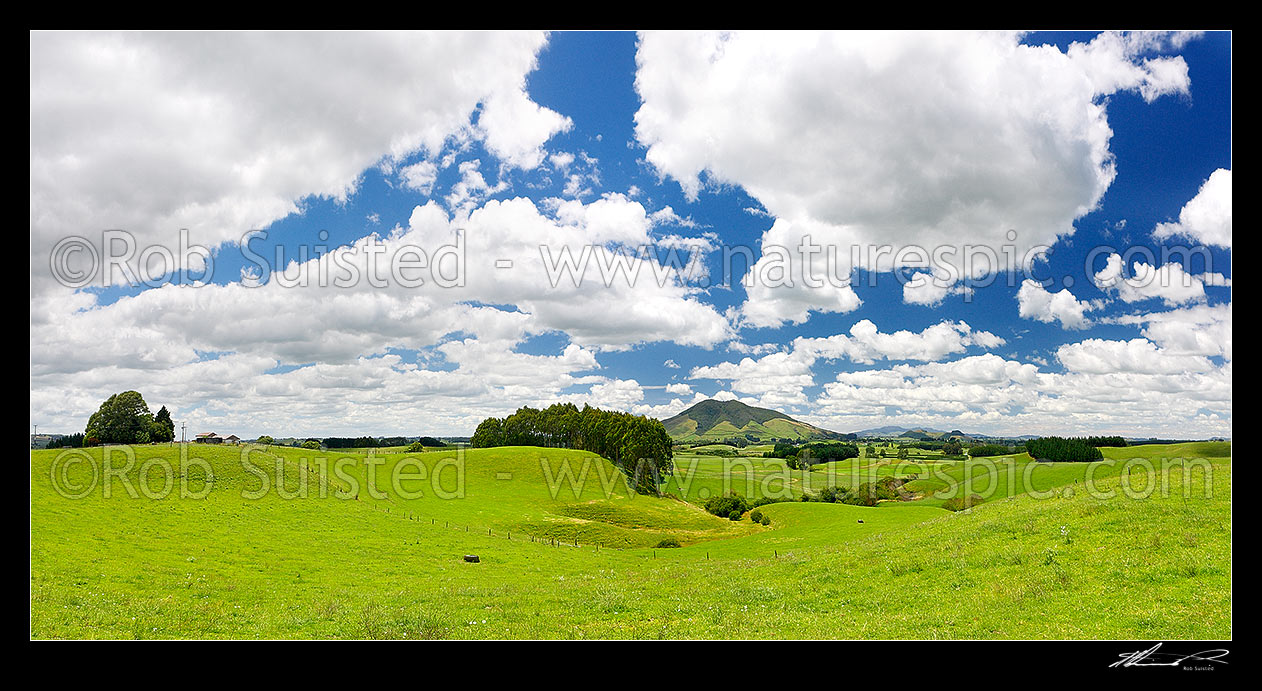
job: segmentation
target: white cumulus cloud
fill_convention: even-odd
[[[898,251],[915,246],[930,254],[939,247],[1000,246],[1011,242],[1020,261],[1030,249],[1073,233],[1073,221],[1095,208],[1116,174],[1105,96],[1128,89],[1150,99],[1189,91],[1187,68],[1182,57],[1153,55],[1153,50],[1178,49],[1186,36],[1106,34],[1063,52],[1053,46],[1022,46],[1018,35],[1000,33],[768,32],[643,34],[638,49],[636,86],[643,103],[636,115],[636,135],[650,163],[695,198],[706,187],[733,184],[743,187],[778,220],[762,237],[760,265],[776,261],[776,248],[793,252],[803,238],[840,247],[836,273],[845,278],[854,265],[880,270],[919,261]],[[742,313],[751,327],[803,321],[809,312],[848,312],[861,304],[851,285],[808,282],[802,265],[827,265],[826,257],[794,258],[789,283],[751,287]],[[937,259],[963,276],[995,271],[957,252]],[[889,246],[890,253],[850,258],[850,247]]]
[[[1020,317],[1047,323],[1058,322],[1065,328],[1074,329],[1085,329],[1090,323],[1085,313],[1101,306],[1101,304],[1078,300],[1067,288],[1053,294],[1037,281],[1026,279],[1018,291],[1017,297]]]
[[[1105,266],[1093,275],[1093,281],[1101,290],[1114,293],[1127,304],[1149,299],[1161,299],[1166,305],[1171,306],[1193,302],[1202,302],[1206,300],[1205,286],[1230,287],[1230,279],[1218,273],[1190,274],[1178,262],[1171,262],[1158,267],[1139,261],[1134,264],[1128,277],[1124,261],[1120,255],[1113,253],[1107,257]]]
[[[52,284],[47,273],[49,250],[59,238],[121,228],[134,234],[139,245],[177,246],[179,229],[189,229],[191,242],[214,248],[298,211],[304,197],[344,199],[356,190],[361,173],[380,162],[393,163],[418,152],[435,156],[450,138],[476,132],[507,165],[536,166],[547,138],[568,126],[568,120],[530,102],[523,85],[546,38],[542,33],[251,32],[231,33],[35,32],[30,41],[30,188],[32,287],[41,290]],[[477,122],[471,122],[481,103],[486,105]]]
[[[1232,178],[1230,169],[1218,169],[1204,182],[1196,196],[1181,209],[1178,221],[1158,224],[1153,233],[1155,238],[1183,237],[1202,243],[1230,249],[1232,242]]]

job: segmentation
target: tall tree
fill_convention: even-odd
[[[146,443],[151,441],[155,423],[147,405],[140,393],[133,391],[127,391],[110,396],[89,419],[85,433],[86,443],[118,443],[123,444]]]
[[[152,434],[152,441],[161,442],[169,442],[174,440],[175,426],[170,413],[166,407],[162,406],[158,412],[154,417],[154,428]]]

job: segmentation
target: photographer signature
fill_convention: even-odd
[[[1176,667],[1181,665],[1186,661],[1228,664],[1223,658],[1230,652],[1225,649],[1213,649],[1185,655],[1157,652],[1162,646],[1160,642],[1148,649],[1121,654],[1119,660],[1111,664],[1109,668],[1118,667],[1158,667],[1163,666]]]

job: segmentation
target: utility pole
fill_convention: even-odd
[[[181,444],[186,443],[186,422],[181,422]]]

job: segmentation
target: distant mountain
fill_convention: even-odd
[[[716,441],[737,437],[743,437],[752,441],[764,442],[779,439],[802,441],[849,438],[850,436],[822,429],[794,419],[778,411],[750,406],[735,400],[721,401],[711,399],[700,402],[672,417],[662,421],[668,433],[677,441],[690,442],[712,440]]]
[[[859,431],[855,433],[859,438],[874,437],[898,437],[909,429],[905,427],[895,426],[883,426]]]
[[[892,425],[862,430],[854,433],[858,439],[872,438],[893,439],[910,439],[922,441],[943,441],[956,437],[960,438],[967,442],[988,441],[1002,442],[1007,441],[1020,441],[1035,438],[1039,435],[1000,436],[988,434],[972,433],[966,433],[956,429],[949,431],[944,431],[932,428],[910,428]]]
[[[854,433],[860,438],[871,437],[894,438],[906,438],[926,440],[934,440],[945,437],[954,436],[969,436],[957,430],[949,432],[931,428],[910,428],[898,426],[885,426],[864,430]]]

